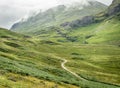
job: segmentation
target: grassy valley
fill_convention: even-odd
[[[89,16],[79,19],[74,18],[74,16],[77,17],[74,13],[72,19],[68,20],[72,22],[67,23],[68,19],[63,20],[63,22],[60,22],[60,18],[54,23],[52,18],[51,20],[51,9],[43,13],[45,14],[40,15],[41,13],[25,22],[16,24],[14,25],[15,29],[11,31],[6,29],[0,28],[0,88],[120,88],[120,30],[120,12],[118,8],[119,6],[116,7],[116,1],[118,6],[118,0],[115,0],[114,0],[112,5],[106,11],[93,16]],[[59,13],[56,15],[62,19],[64,14]],[[64,6],[59,6],[58,10],[64,9]],[[50,15],[45,19],[42,18],[46,14]],[[45,22],[48,25],[43,27],[41,25]],[[39,17],[41,20],[36,21]],[[62,27],[60,24],[66,25]],[[41,24],[38,23],[42,20]],[[49,21],[50,25],[48,26]],[[18,33],[21,32],[22,34]],[[115,14],[112,13],[115,12]]]
[[[44,86],[50,85],[48,88],[51,86],[51,88],[55,86],[63,86],[69,87],[71,85],[65,84],[64,81],[65,81],[69,83],[70,84],[72,79],[75,80],[73,76],[65,71],[60,67],[60,62],[62,62],[58,59],[53,58],[49,52],[51,52],[48,46],[40,45],[36,46],[36,42],[31,38],[27,38],[29,37],[27,36],[25,36],[14,33],[4,29],[1,29],[0,31],[3,35],[0,36],[1,43],[0,50],[0,70],[2,80],[1,78],[0,84],[2,84],[3,88],[8,86],[9,87],[17,87],[17,88],[21,86],[21,88],[25,86],[27,86],[24,88],[29,88],[30,85],[32,85],[31,88],[33,88],[37,83],[37,86],[35,87],[43,85]],[[18,82],[28,83],[28,85],[23,85],[20,83]],[[60,76],[64,76],[68,74],[67,79]],[[61,75],[56,73],[61,72],[65,74]],[[53,82],[48,82],[44,80],[55,81]],[[68,80],[68,79],[70,76],[71,80]],[[36,80],[34,83],[32,79]],[[3,82],[7,82],[5,83],[3,85]],[[12,83],[14,85],[9,85]],[[71,88],[73,87],[75,86],[71,86]],[[40,44],[41,43],[37,43],[38,44]],[[48,52],[48,53],[46,52],[47,50]],[[52,70],[51,71],[51,72],[48,71]],[[40,83],[41,81],[42,83],[42,84]],[[26,38],[24,37],[28,37]],[[76,82],[78,81],[74,81]],[[74,83],[76,84],[78,83]]]
[[[24,88],[28,88],[31,84],[31,88],[39,86],[48,86],[48,88],[56,86],[59,87],[72,88],[83,87],[87,86],[90,88],[100,88],[104,86],[106,88],[118,88],[120,87],[108,85],[110,84],[104,84],[106,83],[115,84],[115,85],[119,85],[120,80],[118,79],[119,75],[119,57],[120,50],[118,46],[108,45],[84,45],[73,43],[54,43],[54,45],[50,43],[41,41],[41,39],[36,38],[17,34],[4,29],[0,30],[2,34],[0,40],[1,40],[0,53],[0,63],[1,63],[0,67],[1,71],[0,70],[1,75],[1,79],[0,83],[3,88],[7,86],[12,87],[27,86]],[[66,65],[66,67],[81,76],[88,80],[83,81],[75,77],[70,73],[66,71],[61,67],[61,63],[64,62],[59,58],[64,58],[68,60],[68,62]],[[29,85],[23,85],[19,84],[22,82],[23,84],[27,83]],[[109,69],[109,66],[113,66],[113,68]],[[109,77],[113,77],[110,81]],[[5,84],[1,83],[5,80]],[[114,65],[109,65],[109,63],[111,63]],[[37,80],[33,82],[32,79]],[[43,82],[43,84],[39,83],[37,82]],[[113,59],[114,55],[116,57]],[[105,83],[101,83],[101,82],[105,82]],[[115,51],[113,52],[110,51]]]

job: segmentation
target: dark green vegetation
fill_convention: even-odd
[[[55,25],[51,25],[39,30],[39,24],[33,25],[31,24],[29,27],[24,24],[20,27],[27,28],[19,30],[19,25],[17,30],[23,33],[27,32],[33,35],[28,36],[9,31],[4,29],[0,29],[0,79],[0,88],[13,88],[11,87],[20,88],[18,87],[26,88],[120,88],[120,23],[120,9],[118,0],[114,0],[112,5],[111,5],[106,12],[102,12],[94,16],[88,16],[78,20],[74,19],[70,19],[71,22],[56,23]],[[77,73],[81,77],[86,80],[81,80],[77,78],[73,75],[65,70],[61,67],[62,59],[65,59],[69,61],[65,65],[70,71]],[[65,6],[60,6],[59,9],[63,8]],[[29,32],[25,30],[29,28]],[[34,19],[34,17],[33,17],[29,19]],[[49,22],[47,20],[43,22]],[[49,24],[54,24],[54,22],[53,22]],[[62,24],[59,27],[58,24]],[[69,19],[65,19],[66,21]]]

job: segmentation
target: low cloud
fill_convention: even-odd
[[[33,12],[37,11],[41,9],[47,9],[51,7],[56,6],[58,4],[56,0],[50,0],[52,1],[46,0],[0,0],[0,27],[9,28],[11,27],[11,25],[20,19],[24,17],[25,17]]]

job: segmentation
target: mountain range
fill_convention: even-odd
[[[69,5],[60,5],[56,7],[52,8],[49,9],[43,12],[38,13],[37,15],[29,18],[25,21],[21,21],[17,23],[12,26],[11,30],[22,32],[33,32],[44,29],[48,27],[55,26],[59,26],[61,24],[65,22],[70,22],[76,19],[80,19],[85,16],[94,15],[100,12],[105,10],[107,7],[107,6],[99,2],[95,1],[86,1],[82,3],[77,3],[77,2],[68,6]]]
[[[66,7],[65,5],[61,5],[47,10],[48,11],[42,12],[33,17],[29,18],[28,19],[28,20],[22,22],[22,21],[17,23],[12,26],[11,30],[14,31],[22,33],[26,33],[31,35],[31,34],[41,38],[42,39],[48,41],[52,39],[54,39],[54,42],[62,41],[63,42],[69,41],[83,43],[100,43],[119,44],[119,41],[120,43],[118,36],[120,35],[115,36],[116,32],[119,33],[119,30],[112,30],[114,29],[113,26],[112,22],[116,21],[116,25],[115,29],[119,26],[119,20],[116,19],[120,16],[115,14],[119,14],[119,1],[113,1],[113,4],[106,10],[104,10],[108,7],[96,1],[88,1],[89,4],[85,5],[83,4],[79,6],[79,2],[77,5],[73,5],[70,7]],[[111,25],[112,25],[112,27],[108,26]],[[86,28],[83,31],[82,29]],[[87,29],[89,29],[90,30],[85,30]],[[114,35],[109,35],[112,34]],[[100,36],[103,35],[105,36]],[[92,30],[91,28],[92,26]],[[104,32],[105,31],[107,32]]]

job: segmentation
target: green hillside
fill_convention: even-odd
[[[107,19],[102,22],[98,23],[91,24],[90,26],[82,27],[78,28],[74,30],[71,31],[73,32],[68,33],[68,36],[75,37],[77,37],[76,42],[84,43],[89,44],[110,44],[119,45],[120,43],[120,39],[119,41],[120,37],[120,34],[119,36],[120,30],[120,23],[119,25],[120,21],[120,16],[118,13],[117,16],[114,16]]]
[[[90,7],[95,9],[94,17],[91,13],[87,14],[92,16],[81,15],[81,11],[76,17],[78,10],[72,14],[71,8],[68,12],[64,13],[65,6],[61,6],[50,9],[43,13],[39,13],[37,16],[29,18],[28,21],[23,22],[14,24],[12,31],[6,29],[0,28],[0,88],[120,88],[120,23],[120,8],[118,0],[114,0],[112,5],[104,12],[98,13],[97,12],[101,11],[99,6],[104,9],[105,7],[99,3],[97,3],[98,8]],[[85,14],[89,12],[87,6],[85,10]],[[80,15],[80,19],[78,19],[79,14]],[[55,12],[55,15],[51,14]]]
[[[56,86],[62,88],[75,88],[79,87],[84,88],[88,87],[89,88],[119,88],[119,87],[113,85],[119,85],[120,80],[118,78],[120,74],[119,73],[119,57],[120,50],[117,46],[103,45],[82,45],[74,43],[68,43],[70,42],[64,43],[57,43],[51,40],[52,42],[44,41],[35,37],[31,37],[14,33],[4,29],[0,29],[0,33],[2,34],[0,37],[1,44],[0,49],[0,61],[1,65],[0,66],[0,71],[1,77],[0,82],[1,88],[11,87],[20,88],[18,87],[33,88],[33,87],[44,88],[41,86],[46,86],[46,88],[54,87]],[[62,59],[59,58],[64,58],[68,60],[70,62],[65,65],[69,68],[69,69],[81,76],[87,80],[80,80],[70,73],[66,71],[61,67]],[[101,65],[100,61],[102,61]],[[33,83],[33,79],[35,80]],[[101,58],[100,60],[98,59]],[[78,62],[75,61],[77,60]],[[108,64],[111,63],[113,64]],[[108,79],[111,78],[113,79]],[[27,83],[28,85],[25,84]]]
[[[52,54],[53,51],[49,48],[50,46],[45,45],[41,45],[40,41],[37,40],[31,37],[14,33],[7,30],[3,29],[0,28],[0,39],[1,43],[0,50],[0,75],[1,79],[0,80],[0,84],[1,88],[13,88],[13,87],[17,88],[21,87],[28,88],[34,88],[32,87],[39,88],[43,88],[44,86],[47,88],[58,86],[58,87],[63,88],[69,87],[72,88],[78,88],[75,86],[71,86],[74,84],[78,85],[76,80],[77,80],[76,78],[67,72],[63,70],[60,66],[60,64],[61,60],[58,59],[53,57]],[[63,74],[57,74],[58,72]],[[71,78],[71,80],[67,80],[70,78]],[[67,82],[67,84],[65,83],[63,82]],[[62,77],[65,76],[67,77]],[[36,81],[33,81],[34,80]]]
[[[48,28],[51,30],[46,29],[35,32],[32,34],[36,35],[37,38],[39,38],[44,41],[46,40],[47,41],[52,41],[62,43],[62,42],[66,43],[69,42],[73,42],[83,44],[104,44],[119,45],[120,43],[119,38],[120,40],[120,34],[119,36],[120,30],[120,19],[119,21],[120,15],[118,14],[114,16],[111,16],[103,21],[102,21],[98,23],[93,23],[84,27],[73,28],[67,29],[58,27],[54,27]]]

